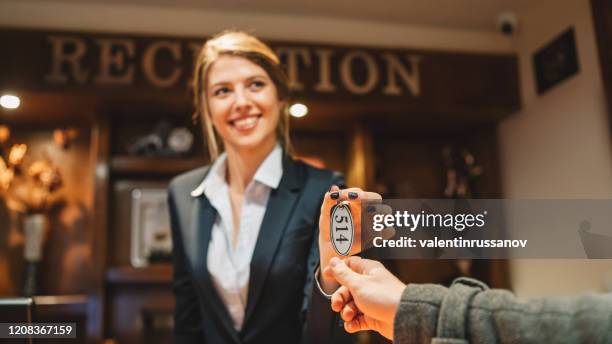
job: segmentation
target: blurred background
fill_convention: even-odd
[[[273,46],[288,70],[292,88],[291,133],[297,156],[312,164],[343,172],[349,185],[379,192],[388,198],[467,198],[594,199],[612,197],[610,122],[612,98],[612,3],[604,0],[459,0],[312,1],[112,0],[0,0],[0,175],[0,297],[34,296],[37,320],[77,320],[81,342],[168,342],[172,325],[170,242],[164,190],[172,176],[208,163],[199,123],[193,123],[190,87],[194,53],[207,37],[225,29],[245,29]],[[494,287],[509,288],[523,297],[612,291],[612,262],[605,260],[573,260],[451,261],[417,260],[384,262],[407,283],[447,283],[459,275],[476,276]],[[380,338],[365,335],[361,342],[383,342]]]

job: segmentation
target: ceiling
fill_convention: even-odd
[[[326,17],[357,20],[363,20],[419,26],[429,26],[456,29],[463,29],[495,32],[497,19],[500,13],[511,11],[518,15],[541,0],[380,0],[376,1],[356,0],[314,0],[298,1],[276,0],[103,0],[23,0],[21,1],[39,2],[86,3],[112,5],[132,5],[155,6],[174,8],[191,8],[203,10],[210,10],[234,12],[245,14],[250,13]]]

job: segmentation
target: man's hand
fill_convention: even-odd
[[[335,250],[331,241],[330,230],[330,222],[331,210],[337,203],[345,201],[348,203],[352,216],[354,229],[353,238],[353,243],[348,255],[353,255],[362,251],[361,234],[361,200],[382,200],[379,194],[371,192],[366,192],[358,188],[352,188],[341,190],[336,186],[332,186],[329,192],[326,193],[321,206],[321,212],[319,220],[319,242],[320,264],[321,268],[328,265],[332,257],[341,257]],[[320,279],[321,285],[324,291],[329,294],[335,291],[340,285],[332,278],[323,276]]]
[[[395,314],[401,298],[405,285],[392,274],[379,262],[358,257],[351,257],[344,260],[332,258],[329,266],[324,269],[323,275],[328,278],[332,278],[342,285],[332,296],[331,305],[333,310],[340,313],[342,318],[345,322],[345,330],[350,333],[366,330],[373,330],[393,341],[393,325]]]

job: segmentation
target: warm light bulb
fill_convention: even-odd
[[[20,105],[20,98],[14,95],[7,94],[0,96],[0,106],[1,106],[7,109],[15,109],[19,107]]]
[[[291,116],[298,118],[306,116],[308,113],[308,109],[306,105],[299,103],[295,103],[289,108],[289,112]]]

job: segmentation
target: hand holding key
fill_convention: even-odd
[[[322,275],[336,279],[342,286],[333,293],[331,301],[331,306],[334,311],[339,312],[344,322],[345,330],[350,333],[366,330],[374,330],[389,339],[393,340],[393,329],[395,314],[403,292],[406,286],[392,274],[379,262],[358,257],[351,257],[344,260],[332,259],[329,266],[324,268]]]
[[[329,192],[326,193],[321,207],[321,212],[319,222],[319,242],[320,262],[321,268],[328,265],[332,257],[338,257],[342,258],[362,252],[361,231],[361,202],[364,200],[381,200],[382,198],[379,194],[371,192],[367,192],[357,188],[352,188],[340,190],[337,186],[332,186]],[[325,292],[330,293],[336,290],[339,285],[333,278],[322,276],[320,280],[323,288]]]

